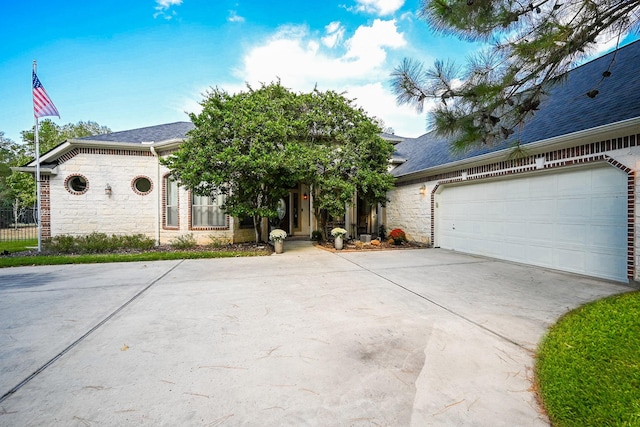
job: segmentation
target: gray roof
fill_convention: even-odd
[[[172,123],[159,125],[129,130],[97,135],[81,138],[78,140],[130,143],[155,143],[179,139],[185,139],[187,132],[195,128],[192,122],[176,122]]]
[[[540,111],[527,121],[520,132],[516,129],[516,133],[507,140],[494,145],[476,148],[464,153],[453,154],[450,149],[449,140],[430,132],[417,138],[407,139],[396,146],[394,157],[408,160],[393,170],[392,174],[398,177],[426,169],[469,158],[514,146],[519,136],[522,145],[622,121],[640,116],[640,59],[640,40],[582,65],[568,72],[565,81],[552,87],[549,96],[541,102]],[[611,76],[603,79],[602,75],[612,60]],[[596,87],[600,93],[594,98],[590,98],[585,94]]]

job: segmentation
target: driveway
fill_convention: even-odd
[[[632,289],[620,284],[435,249],[370,252],[328,252],[304,242],[286,242],[285,253],[268,257],[14,268],[0,271],[0,426],[124,426],[128,425],[181,426],[536,426],[548,425],[532,392],[533,351],[546,329],[568,310],[595,299]]]

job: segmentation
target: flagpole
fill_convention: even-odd
[[[42,232],[41,209],[41,185],[39,145],[38,115],[34,114],[35,126],[34,140],[35,144],[36,177],[36,190],[37,196],[36,200],[38,239],[38,245],[37,250],[40,254],[42,247]],[[37,75],[37,64],[35,59],[33,62],[33,73]]]

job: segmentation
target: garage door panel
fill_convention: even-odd
[[[548,218],[550,213],[555,213],[556,207],[556,202],[554,199],[546,198],[541,198],[543,199],[538,199],[534,202],[529,204],[529,208],[528,217],[532,219],[544,218]]]
[[[578,169],[491,181],[470,183],[460,186],[444,187],[438,197],[438,207],[436,211],[437,245],[446,248],[622,281],[626,280],[627,210],[627,174],[608,165],[604,167]]]
[[[596,196],[592,199],[591,212],[592,217],[605,221],[610,221],[621,215],[625,215],[625,211],[620,209],[625,203],[621,203],[620,198],[615,198],[605,195]]]
[[[572,197],[557,201],[557,212],[556,214],[558,218],[569,219],[574,219],[580,221],[582,221],[590,216],[591,210],[591,204],[590,200],[583,197]]]
[[[527,262],[536,265],[546,267],[553,267],[553,254],[552,245],[549,244],[545,245],[539,245],[534,243],[528,246],[528,258]]]
[[[561,266],[563,270],[578,273],[583,273],[586,269],[586,256],[583,252],[568,248],[558,248],[556,247],[554,251],[554,265]]]
[[[585,224],[565,223],[559,223],[554,227],[555,237],[555,244],[560,245],[575,244],[586,245],[589,233],[588,228]]]

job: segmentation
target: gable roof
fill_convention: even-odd
[[[109,133],[81,138],[77,138],[78,141],[97,141],[123,143],[157,143],[175,140],[184,140],[188,131],[192,130],[194,126],[192,122],[176,122],[172,123],[158,125],[123,131]]]
[[[519,138],[521,145],[529,144],[635,118],[640,116],[640,71],[640,40],[584,64],[568,72],[564,81],[550,89],[549,94],[541,103],[540,110],[527,120],[521,130],[516,132],[508,139],[493,145],[475,148],[463,153],[451,153],[449,138],[436,135],[433,131],[416,138],[408,139],[396,145],[394,157],[407,160],[390,172],[397,177],[502,150],[514,146]],[[597,87],[599,94],[594,98],[589,98],[586,93]],[[602,73],[609,68],[611,75],[604,79]]]

